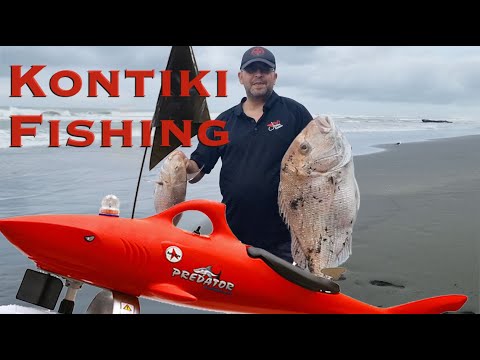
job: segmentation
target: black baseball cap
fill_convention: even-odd
[[[267,49],[263,47],[252,47],[244,53],[242,58],[241,65],[240,69],[243,70],[249,65],[255,62],[262,62],[268,65],[274,69],[276,68],[275,58],[272,52]]]

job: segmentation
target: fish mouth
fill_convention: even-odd
[[[292,166],[288,166],[286,163],[282,169],[282,172],[289,174],[294,175],[298,174],[298,170],[297,168]]]
[[[329,117],[318,117],[313,120],[315,125],[319,128],[321,133],[326,134],[335,132],[336,128],[335,129],[335,124],[331,121]]]
[[[300,167],[292,166],[288,167],[288,165],[281,169],[284,174],[299,177],[305,177],[312,176],[312,171],[308,171],[309,167],[310,166],[303,166],[299,168]]]

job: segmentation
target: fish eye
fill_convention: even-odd
[[[303,142],[300,146],[300,152],[303,154],[307,154],[311,149],[311,147],[309,143],[307,142]]]

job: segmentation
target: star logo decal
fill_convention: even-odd
[[[175,246],[171,246],[167,248],[165,253],[167,260],[173,263],[177,263],[178,262],[182,259],[183,253],[181,249],[179,247]]]

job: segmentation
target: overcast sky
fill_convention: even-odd
[[[268,46],[258,43],[268,48],[276,55],[278,79],[275,89],[279,95],[290,97],[304,104],[312,114],[409,116],[414,117],[480,119],[480,47],[372,47]],[[103,108],[108,109],[154,111],[160,87],[161,77],[159,71],[165,69],[171,47],[165,46],[136,47],[132,46],[2,46],[0,50],[0,106],[55,108]],[[250,46],[193,46],[199,69],[212,71],[204,79],[204,85],[211,94],[208,102],[210,113],[218,113],[238,103],[244,95],[244,88],[238,83],[237,75],[242,55]],[[33,65],[47,65],[36,77],[46,94],[46,98],[34,98],[29,89],[24,86],[21,98],[10,98],[11,65],[22,65],[22,71],[26,72]],[[87,98],[87,70],[101,70],[108,78],[110,70],[120,70],[120,97],[110,99],[106,92],[99,87],[99,98]],[[72,97],[64,98],[56,96],[49,88],[49,78],[58,70],[75,70],[83,79],[83,91]],[[123,77],[125,69],[132,70],[156,70],[155,79],[146,79],[145,98],[134,98],[134,80]],[[216,70],[228,70],[227,98],[216,98]],[[70,83],[65,79],[61,83],[66,89]]]

